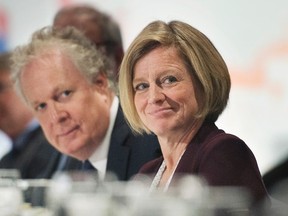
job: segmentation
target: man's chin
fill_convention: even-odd
[[[83,149],[79,147],[75,148],[71,148],[71,146],[68,147],[70,148],[66,148],[65,151],[62,151],[66,154],[70,156],[79,160],[85,160],[89,157],[83,152],[84,151],[80,149]]]
[[[62,144],[60,147],[60,151],[65,154],[70,156],[77,155],[80,150],[80,148],[76,145],[72,145],[72,143],[68,144]]]

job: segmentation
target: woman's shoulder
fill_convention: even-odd
[[[140,169],[138,173],[143,174],[149,174],[156,173],[161,165],[162,161],[163,163],[163,158],[161,155],[161,157],[154,159],[144,164]]]
[[[214,123],[205,123],[198,132],[196,140],[202,143],[202,147],[204,145],[210,147],[221,145],[228,145],[233,144],[239,146],[245,147],[247,146],[245,142],[240,138],[234,134],[226,133],[223,129],[219,129]]]
[[[209,148],[221,148],[236,149],[241,150],[239,149],[246,150],[250,150],[250,149],[246,143],[242,139],[235,135],[227,133],[222,130],[219,130],[219,133],[218,133],[213,136],[209,137],[206,141],[204,146],[202,147]]]
[[[194,142],[197,142],[193,144],[193,140],[192,143],[191,148],[198,146],[198,153],[205,154],[213,152],[225,152],[229,153],[233,155],[232,153],[237,154],[241,153],[245,154],[245,153],[251,156],[253,154],[251,150],[244,140],[233,134],[227,133],[224,130],[220,129],[213,123],[208,124],[206,123],[201,129],[198,134],[196,140],[195,138]]]

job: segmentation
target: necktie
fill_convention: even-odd
[[[97,181],[99,181],[98,171],[97,170],[89,161],[90,160],[85,160],[82,164],[82,171],[87,172],[89,172],[90,177],[94,178]]]
[[[93,166],[89,161],[90,160],[85,160],[82,164],[82,170],[92,170],[96,171],[96,170]]]

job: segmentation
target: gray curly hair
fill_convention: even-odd
[[[58,29],[51,26],[47,26],[33,33],[31,40],[28,44],[16,47],[11,57],[12,63],[12,72],[11,77],[15,88],[18,94],[26,101],[20,81],[23,68],[33,59],[39,58],[41,55],[51,53],[54,49],[59,51],[71,59],[71,60],[87,80],[92,83],[93,79],[100,73],[104,74],[108,79],[110,87],[116,94],[117,91],[115,78],[110,60],[101,52],[97,48],[86,36],[74,27],[67,27],[62,29]]]

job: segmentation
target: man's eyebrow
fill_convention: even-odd
[[[49,94],[49,98],[53,98],[54,99],[57,94],[63,89],[65,88],[63,87],[55,87],[52,91],[50,95]],[[33,107],[39,104],[44,103],[38,100],[34,100],[36,101],[30,101],[29,104]]]

